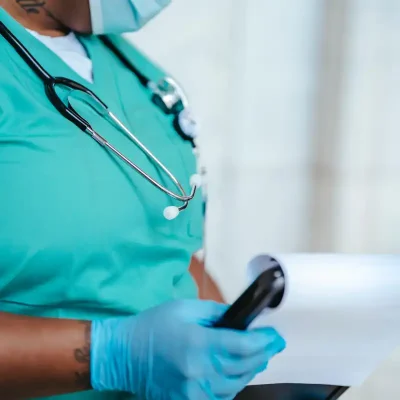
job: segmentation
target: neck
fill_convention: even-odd
[[[69,32],[69,29],[64,26],[51,12],[53,3],[58,0],[0,0],[0,6],[4,8],[12,17],[28,29],[35,31],[43,35],[56,37],[59,36],[63,36]]]

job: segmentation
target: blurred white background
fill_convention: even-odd
[[[201,148],[209,173],[209,199],[206,246],[207,265],[229,300],[234,300],[246,285],[245,264],[256,252],[335,252],[400,253],[400,0],[201,0],[174,0],[172,6],[141,32],[132,36],[134,42],[182,83],[202,124]],[[387,362],[363,388],[350,391],[343,399],[400,399],[400,353]]]

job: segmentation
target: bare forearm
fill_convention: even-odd
[[[0,392],[6,399],[22,399],[36,397],[41,397],[81,391],[90,389],[90,322],[66,320],[33,318],[0,313]]]

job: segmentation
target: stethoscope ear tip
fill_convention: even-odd
[[[202,178],[200,174],[195,174],[191,176],[190,180],[190,184],[192,187],[195,186],[198,188],[200,188],[202,185]]]
[[[178,216],[180,212],[179,208],[175,206],[170,206],[165,208],[163,214],[166,220],[173,220],[178,217]]]

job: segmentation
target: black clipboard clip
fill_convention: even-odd
[[[248,288],[244,292],[229,308],[225,313],[213,326],[217,328],[223,328],[239,330],[246,330],[258,315],[265,309],[275,309],[280,305],[284,297],[285,287],[285,276],[283,270],[275,259],[271,258],[268,266]]]

